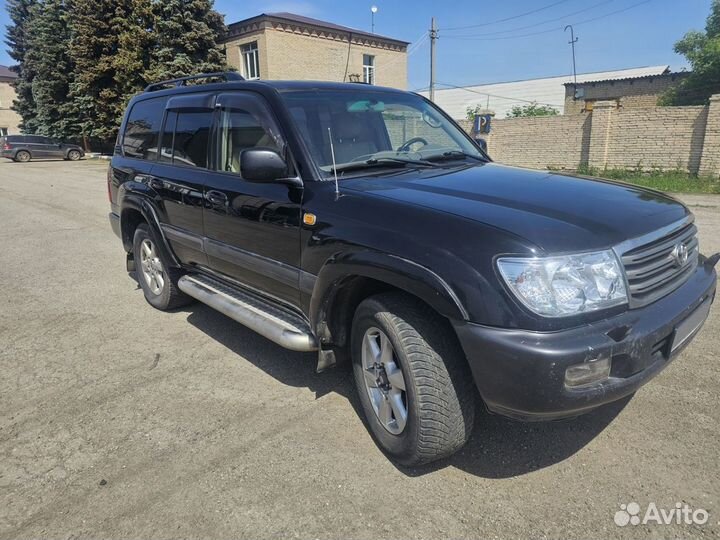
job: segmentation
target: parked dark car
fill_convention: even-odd
[[[497,165],[441,110],[418,94],[364,85],[309,82],[247,81],[228,73],[226,82],[186,85],[186,79],[152,85],[129,103],[108,173],[111,224],[126,250],[128,271],[135,271],[148,303],[161,310],[175,309],[194,297],[288,349],[318,352],[318,371],[346,358],[352,363],[355,381],[369,430],[383,451],[402,464],[415,465],[447,456],[465,444],[473,427],[476,401],[492,412],[523,420],[547,420],[577,415],[631,394],[666,367],[695,336],[708,315],[716,290],[715,257],[701,256],[692,213],[681,202],[659,192],[608,181]],[[158,326],[137,331],[163,332]]]
[[[57,141],[49,137],[34,135],[9,135],[0,138],[0,156],[6,158],[11,159],[17,162],[28,162],[34,159],[63,159],[73,161],[79,160],[85,156],[83,149],[78,145]]]

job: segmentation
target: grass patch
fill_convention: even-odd
[[[720,178],[701,177],[678,170],[657,170],[649,171],[617,169],[608,169],[604,170],[591,168],[582,168],[577,171],[578,173],[603,178],[620,181],[665,192],[720,194]]]

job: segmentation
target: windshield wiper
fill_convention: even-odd
[[[446,151],[439,154],[436,154],[425,157],[426,161],[432,162],[470,158],[482,162],[487,162],[487,159],[481,156],[477,155],[470,154],[459,150],[452,150],[450,151]]]
[[[427,160],[416,160],[387,157],[378,157],[376,158],[370,158],[366,160],[346,163],[338,165],[333,169],[332,167],[329,172],[344,172],[354,170],[358,170],[376,167],[406,167],[410,165],[418,165],[428,167],[437,167],[437,165]]]

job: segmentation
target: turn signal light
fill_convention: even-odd
[[[317,218],[315,214],[309,213],[305,213],[303,216],[303,224],[311,226],[316,224]]]

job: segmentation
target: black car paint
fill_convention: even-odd
[[[19,151],[26,151],[30,153],[32,159],[67,159],[70,151],[74,150],[79,151],[82,158],[84,155],[84,150],[80,146],[69,143],[55,141],[47,137],[20,135],[9,135],[0,138],[0,156],[9,159],[15,159]],[[39,142],[32,142],[37,138]],[[6,142],[9,148],[5,148]]]
[[[282,184],[255,184],[226,173],[191,169],[124,157],[118,147],[109,174],[112,207],[126,251],[130,251],[132,240],[125,232],[126,212],[138,211],[164,241],[168,261],[191,271],[204,271],[263,293],[306,316],[323,345],[346,345],[343,329],[333,325],[334,304],[348,282],[359,277],[392,286],[421,298],[454,324],[483,395],[488,386],[480,378],[494,372],[497,388],[516,374],[512,350],[504,362],[490,362],[476,350],[497,351],[503,340],[490,338],[483,328],[514,333],[520,341],[542,343],[538,336],[559,336],[569,331],[589,342],[601,335],[597,329],[628,324],[644,329],[628,336],[625,345],[632,348],[650,339],[647,335],[666,324],[667,313],[658,314],[656,305],[631,311],[626,306],[560,319],[544,318],[528,311],[508,291],[497,274],[496,257],[509,254],[529,256],[604,249],[675,222],[690,214],[681,203],[661,193],[607,181],[506,167],[490,163],[439,163],[437,168],[352,174],[340,177],[338,187],[323,178],[283,102],[282,91],[357,88],[348,84],[250,81],[186,87],[143,94],[131,100],[128,110],[139,100],[189,94],[251,93],[265,101],[285,140],[292,165],[304,187]],[[573,414],[606,401],[615,394],[607,391],[564,402],[549,384],[528,410],[516,410],[516,416]],[[714,297],[715,271],[701,265],[691,281],[701,283],[690,292]],[[689,298],[687,284],[662,301],[676,309],[675,318],[685,313],[678,306],[694,304],[701,296]],[[508,388],[507,403],[493,395],[489,401],[494,410],[513,415],[513,393],[522,392],[522,387]],[[313,226],[301,225],[305,212],[318,216]],[[549,367],[543,361],[535,363],[535,374]],[[536,357],[527,353],[524,365]],[[556,357],[565,351],[558,345]]]

